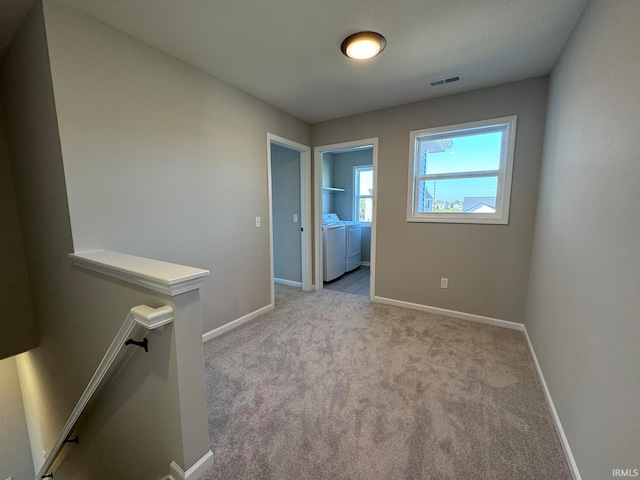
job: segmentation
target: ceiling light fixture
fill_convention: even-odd
[[[341,50],[344,55],[352,59],[359,60],[371,59],[383,51],[386,45],[386,39],[380,34],[375,32],[367,31],[365,32],[359,32],[349,36],[342,43]]]

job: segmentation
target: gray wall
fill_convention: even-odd
[[[313,146],[374,137],[379,137],[378,164],[376,294],[385,297],[523,323],[525,296],[527,287],[545,118],[548,77],[532,79],[315,124],[312,128]],[[414,223],[406,223],[407,185],[409,150],[409,132],[413,130],[510,115],[518,115],[510,221],[509,225],[489,225]],[[440,277],[449,277],[449,289],[440,289]]]
[[[0,359],[8,357],[25,351],[36,346],[38,341],[37,332],[25,259],[24,248],[17,208],[16,199],[6,140],[3,115],[0,108],[0,223],[2,231],[0,235],[0,303],[2,310],[0,317]]]
[[[273,227],[274,277],[295,282],[302,282],[301,214],[301,183],[300,152],[271,143],[272,191]],[[293,221],[293,214],[298,215],[298,222]]]
[[[340,188],[344,187],[338,187],[334,183],[333,179],[334,157],[332,153],[324,153],[322,156],[322,187]],[[334,213],[335,206],[335,197],[336,193],[323,190],[322,193],[322,213]]]
[[[7,136],[29,275],[40,337],[39,346],[19,356],[17,362],[32,455],[37,469],[43,463],[42,450],[49,451],[61,429],[131,307],[140,304],[156,307],[168,303],[166,298],[73,268],[67,256],[73,249],[70,221],[45,36],[45,24],[40,3],[36,4],[0,64],[0,91],[7,122]],[[167,343],[176,344],[173,328],[168,328],[156,344],[165,346],[146,360],[154,363],[134,363],[130,374],[134,379],[119,384],[115,390],[104,392],[112,398],[110,414],[100,429],[87,436],[83,450],[96,443],[111,446],[89,462],[66,463],[65,468],[77,471],[73,479],[100,478],[101,465],[109,464],[114,478],[160,478],[167,475],[171,460],[181,461],[187,455],[181,443],[181,419],[179,411],[179,392],[175,370],[170,365],[176,354],[175,348],[166,348]],[[140,429],[163,433],[145,437],[145,442],[128,442],[121,439],[136,438]],[[0,430],[13,436],[15,427],[2,423]],[[202,349],[199,324],[194,344]],[[192,372],[203,368],[200,354],[200,365],[191,365]],[[125,458],[135,458],[135,462],[121,463]],[[199,418],[200,423],[206,428],[206,418]]]
[[[551,76],[545,144],[527,310],[526,325],[583,479],[587,480],[611,478],[613,468],[640,468],[640,318],[640,163],[640,90],[639,86],[640,10],[637,0],[595,0],[588,5]]]
[[[373,151],[364,149],[351,152],[335,153],[333,156],[333,182],[345,189],[345,193],[334,194],[334,212],[343,220],[356,220],[353,218],[354,186],[353,166],[372,165],[373,159]],[[362,228],[362,262],[370,262],[370,250],[371,228],[369,225]]]
[[[334,209],[340,219],[345,220],[355,220],[353,217],[354,183],[353,166],[372,165],[372,150],[358,150],[358,151],[339,153],[334,153],[333,174],[333,182],[345,189],[345,193],[335,194]]]
[[[71,409],[71,397],[82,393],[82,386],[75,384],[76,376],[81,377],[84,364],[73,366],[74,338],[63,338],[66,332],[73,332],[74,319],[65,319],[67,309],[60,291],[70,266],[66,256],[72,249],[70,228],[49,68],[43,18],[40,5],[36,4],[6,52],[0,66],[3,109],[7,119],[6,126],[19,212],[22,226],[28,270],[31,282],[36,317],[39,325],[40,347],[20,357],[19,366],[29,364],[29,372],[22,375],[32,389],[23,392],[33,456],[42,460],[42,451],[50,446]],[[59,386],[54,385],[57,373],[69,367],[70,378],[61,377],[62,387],[68,387],[69,393],[57,392]],[[56,399],[55,403],[44,398],[47,394]],[[95,336],[90,334],[88,343],[92,343]]]
[[[109,27],[104,24],[47,0],[45,6],[49,51],[67,187],[74,248],[78,251],[101,248],[209,269],[213,273],[201,291],[205,332],[270,304],[270,253],[268,221],[267,131],[304,144],[310,144],[310,127],[304,122]],[[255,228],[255,216],[262,216],[262,228]]]
[[[15,359],[9,358],[0,361],[0,478],[4,479],[10,476],[15,480],[34,480],[35,474],[29,444],[27,427]]]

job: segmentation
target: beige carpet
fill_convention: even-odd
[[[205,349],[210,435],[215,464],[202,479],[319,480],[480,479],[503,480],[571,480],[569,471],[523,338],[519,332],[373,303],[364,297],[326,290],[310,293],[277,285],[275,311],[207,343]]]

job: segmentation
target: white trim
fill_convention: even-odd
[[[574,480],[581,480],[581,476],[578,469],[577,464],[571,450],[570,446],[559,417],[542,371],[526,328],[524,325],[522,331],[523,331],[532,361],[540,382],[542,386],[547,403],[554,423],[557,430],[562,447],[571,473]]]
[[[273,199],[272,176],[271,142],[271,138],[269,133],[267,133],[267,189],[268,195],[269,237],[269,257],[270,279],[274,279],[274,256],[273,223]],[[270,283],[270,301],[271,305],[275,305],[275,288],[272,280]]]
[[[83,268],[158,292],[168,295],[173,296],[200,288],[204,285],[204,279],[210,272],[206,270],[152,259],[103,250],[98,250],[68,254],[74,265]]]
[[[38,480],[48,473],[56,459],[65,441],[73,430],[80,416],[104,379],[121,351],[125,346],[125,342],[130,336],[136,325],[140,325],[149,330],[163,326],[173,321],[173,307],[165,306],[155,309],[144,305],[140,305],[131,309],[109,347],[61,431],[38,473],[35,478]]]
[[[357,147],[372,146],[373,186],[373,217],[371,225],[370,267],[370,298],[374,298],[375,294],[375,274],[376,240],[377,194],[378,152],[378,137],[364,139],[314,147],[314,173],[315,233],[314,237],[315,245],[314,253],[315,259],[314,263],[315,269],[314,287],[317,291],[323,289],[322,233],[322,154],[326,152],[334,152],[342,150],[347,150]]]
[[[274,276],[273,241],[273,216],[271,155],[271,143],[298,151],[300,155],[301,209],[300,224],[302,228],[301,235],[301,243],[302,289],[306,291],[312,290],[312,263],[311,254],[312,250],[311,239],[311,227],[312,223],[311,216],[311,148],[307,146],[274,134],[266,133],[267,142],[268,205],[269,213],[270,264],[270,273],[272,280]],[[271,287],[271,303],[275,305],[275,294],[273,281]]]
[[[360,264],[362,266],[370,266],[370,262],[361,261]]]
[[[374,190],[373,194],[373,216],[371,224],[368,226],[371,228],[370,243],[370,297],[371,299],[375,297],[375,288],[376,252],[377,244],[376,240],[377,236],[377,210],[378,178],[378,139],[377,137],[373,139],[373,186]]]
[[[296,287],[302,287],[302,283],[300,282],[283,279],[274,277],[274,282],[279,284]]]
[[[311,148],[305,145],[305,149],[301,153],[301,204],[302,210],[301,215],[300,224],[303,229],[301,233],[302,239],[302,289],[305,291],[312,291],[312,211],[311,202],[312,204],[311,190],[312,173],[311,154]]]
[[[208,341],[229,331],[268,312],[274,309],[274,304],[270,304],[234,320],[203,334],[203,343]]]
[[[169,477],[173,480],[197,480],[201,476],[213,465],[214,461],[213,452],[210,450],[185,472],[175,461],[171,461],[170,468],[171,473]]]
[[[155,309],[145,305],[141,305],[131,308],[130,313],[135,321],[137,323],[150,330],[152,330],[165,325],[173,321],[173,308],[169,306],[160,307]]]
[[[406,222],[484,224],[508,224],[515,145],[517,122],[517,115],[509,116],[466,123],[411,131],[410,138]],[[499,168],[495,171],[485,172],[466,172],[446,174],[418,175],[418,137],[428,136],[441,137],[445,135],[454,137],[474,129],[490,132],[504,130],[508,132],[507,139],[503,136]],[[418,194],[417,183],[420,179],[436,177],[442,179],[479,177],[480,176],[497,176],[498,188],[496,195],[495,213],[420,213],[416,212]]]
[[[484,324],[520,331],[524,331],[524,325],[520,323],[503,320],[469,313],[451,310],[414,303],[377,296],[373,296],[371,301],[425,312]]]

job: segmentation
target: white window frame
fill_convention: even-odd
[[[458,223],[491,224],[509,224],[509,215],[517,116],[510,116],[420,130],[410,131],[408,192],[407,199],[407,222]],[[467,172],[440,174],[418,175],[420,162],[419,153],[419,141],[425,137],[430,137],[434,140],[466,136],[473,130],[482,133],[488,133],[502,131],[506,133],[503,137],[500,162],[498,170],[474,172]],[[437,178],[448,179],[498,176],[495,213],[448,213],[418,212],[418,190],[419,181]]]
[[[373,172],[373,165],[361,165],[353,167],[353,189],[353,217],[352,215],[353,221],[359,221],[359,202],[360,198],[370,198],[373,203],[373,191],[371,195],[359,195],[359,179],[358,170],[368,170]],[[359,222],[365,226],[367,225],[371,225],[371,222]]]

